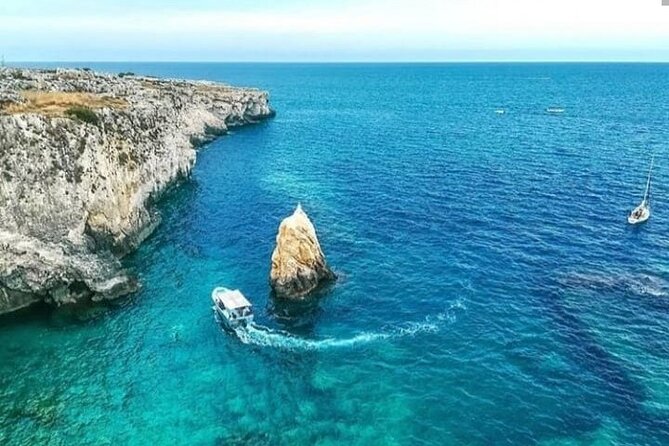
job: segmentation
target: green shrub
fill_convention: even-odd
[[[118,74],[119,77],[134,76],[135,76],[135,73],[131,72],[122,72]]]
[[[88,107],[80,106],[74,106],[69,108],[65,111],[65,115],[70,117],[75,118],[81,121],[95,125],[99,125],[99,118],[95,112]]]

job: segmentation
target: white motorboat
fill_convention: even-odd
[[[230,329],[234,329],[240,326],[245,326],[253,321],[252,305],[239,290],[233,290],[223,287],[217,287],[212,292],[213,309],[225,325]]]
[[[650,218],[650,196],[651,176],[654,160],[653,156],[651,163],[648,175],[646,187],[643,200],[630,214],[627,220],[629,224],[638,224],[642,223],[646,221]]]

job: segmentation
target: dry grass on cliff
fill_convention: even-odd
[[[25,91],[21,93],[26,101],[19,104],[13,103],[5,107],[3,111],[10,114],[27,113],[38,113],[50,116],[64,116],[66,111],[77,107],[94,109],[106,107],[115,108],[123,108],[127,106],[127,102],[121,99],[102,96],[89,93],[74,92]]]

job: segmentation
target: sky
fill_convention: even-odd
[[[669,61],[669,6],[661,6],[662,0],[345,0],[334,1],[314,0],[114,0],[0,0],[0,52],[7,61],[296,61],[370,61]]]

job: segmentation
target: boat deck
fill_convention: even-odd
[[[239,290],[218,289],[214,291],[216,299],[220,301],[226,309],[232,310],[251,307],[251,303],[247,300]]]

